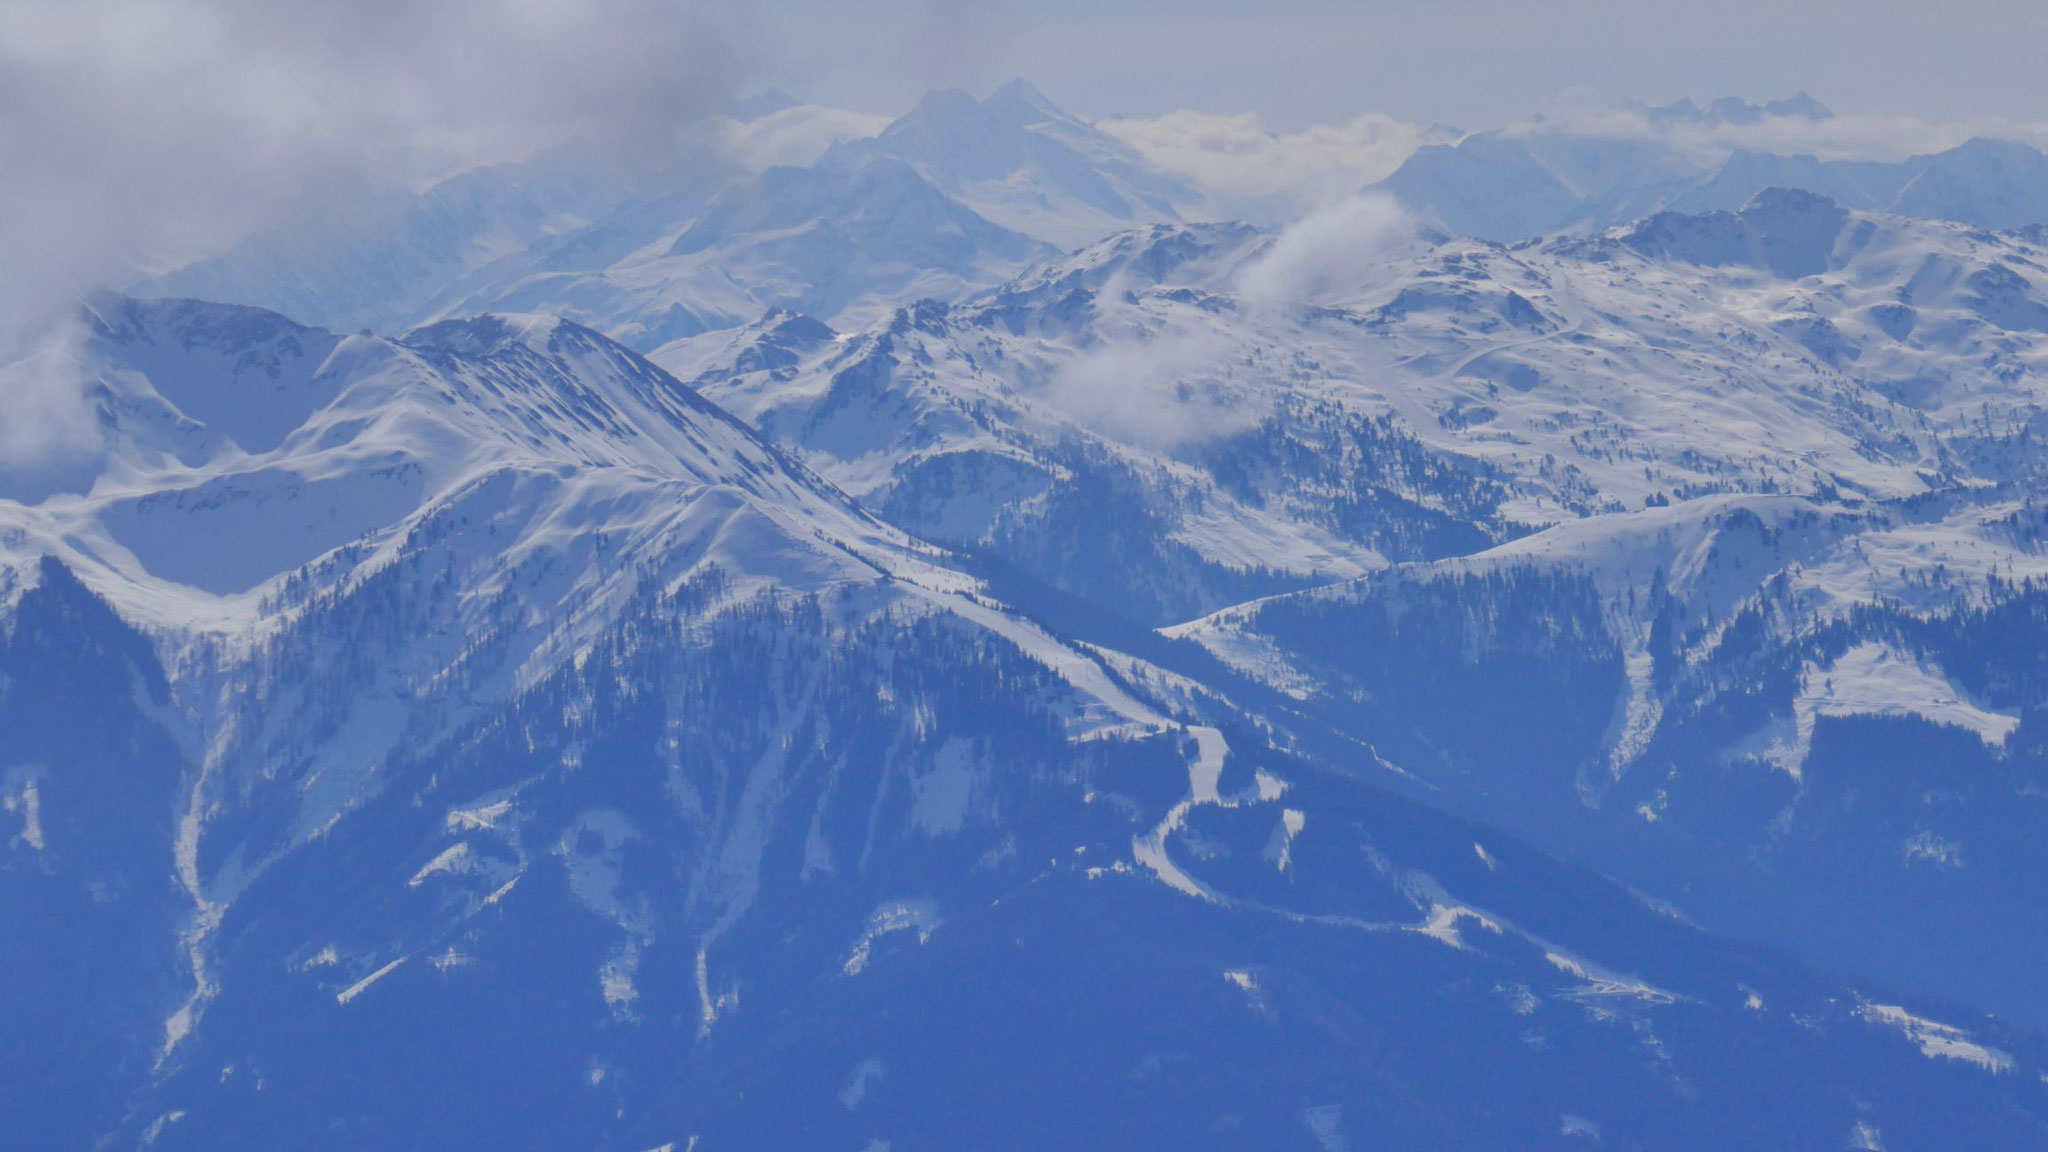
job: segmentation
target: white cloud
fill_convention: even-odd
[[[62,333],[83,292],[218,250],[256,231],[360,201],[373,189],[522,155],[575,135],[624,157],[652,160],[697,141],[713,111],[736,93],[753,60],[750,7],[697,0],[354,0],[11,0],[0,39],[0,350],[0,446],[11,469],[39,468],[89,438]]]
[[[448,0],[424,5],[407,0],[177,0],[20,0],[8,5],[6,34],[0,40],[0,156],[0,259],[9,272],[0,286],[0,310],[13,316],[144,265],[180,260],[325,204],[348,203],[379,179],[427,177],[526,153],[574,134],[634,155],[659,155],[702,127],[706,115],[735,93],[749,63],[748,12],[697,0]]]
[[[1214,199],[1220,214],[1273,221],[1340,200],[1387,176],[1419,146],[1445,138],[1445,132],[1377,114],[1363,115],[1343,123],[1320,124],[1292,133],[1273,133],[1256,114],[1221,115],[1183,110],[1148,119],[1109,119],[1096,126],[1130,145],[1154,166],[1188,181]]]
[[[890,117],[811,105],[797,105],[745,122],[723,119],[718,126],[718,139],[727,155],[743,168],[754,172],[778,165],[802,166],[813,162],[836,143],[875,136],[892,121]]]
[[[2013,139],[2048,148],[2048,122],[1996,117],[1944,120],[1892,115],[1839,115],[1818,119],[1795,115],[1766,115],[1751,123],[1719,123],[1678,120],[1663,124],[1653,123],[1644,109],[1569,91],[1544,103],[1537,114],[1504,127],[1505,135],[1524,139],[1559,136],[1661,143],[1710,164],[1738,149],[1789,155],[1804,154],[1827,160],[1894,162],[1915,156],[1947,150],[1976,137]]]
[[[1270,407],[1233,380],[1242,351],[1222,332],[1193,324],[1162,323],[1126,302],[1126,284],[1113,279],[1097,293],[1099,342],[1079,354],[1054,375],[1041,398],[1084,426],[1162,451],[1226,435],[1254,426]]]
[[[0,437],[0,498],[35,502],[53,492],[79,487],[97,467],[102,441],[75,352],[82,330],[76,319],[67,319],[41,335],[39,351],[0,365]]]
[[[1127,296],[1128,285],[1118,276],[1096,293],[1098,342],[1056,371],[1041,398],[1085,426],[1157,449],[1169,450],[1252,428],[1271,411],[1270,399],[1245,383],[1245,348],[1224,330],[1206,325],[1206,317],[1157,312],[1136,306]],[[1267,249],[1236,273],[1230,286],[1240,304],[1252,313],[1283,324],[1290,310],[1370,288],[1401,247],[1423,243],[1412,219],[1389,196],[1363,193],[1306,215],[1280,232]]]
[[[1251,308],[1277,311],[1361,290],[1369,286],[1401,247],[1417,241],[1417,230],[1411,217],[1389,196],[1369,192],[1310,214],[1283,230],[1268,250],[1238,273],[1236,287],[1240,299]]]

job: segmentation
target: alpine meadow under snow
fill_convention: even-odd
[[[1019,80],[980,96],[940,89],[893,121],[763,93],[713,110],[658,157],[573,140],[421,187],[391,184],[85,292],[0,370],[0,1133],[5,1149],[1275,1148],[2039,1149],[2048,1139],[2048,158],[2022,138],[1903,139],[1884,151],[1813,98],[1586,108],[1474,133],[1383,118],[1290,134],[1239,116],[1081,118]]]

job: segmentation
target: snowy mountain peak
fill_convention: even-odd
[[[1708,267],[1748,265],[1788,280],[1813,275],[1829,268],[1835,244],[1850,216],[1846,209],[1823,196],[1797,189],[1773,188],[1764,190],[1737,212],[1714,212],[1695,215],[1662,212],[1623,232],[1622,242],[1646,255]]]
[[[995,89],[982,105],[984,109],[999,117],[1021,126],[1054,121],[1063,121],[1076,124],[1081,123],[1054,103],[1030,82],[1022,78],[1015,78]]]
[[[397,339],[335,336],[255,309],[176,300],[138,301],[105,296],[93,303],[76,360],[99,412],[101,441],[91,475],[33,506],[13,505],[11,548],[49,551],[90,573],[93,584],[134,613],[168,624],[208,619],[222,609],[205,598],[237,598],[355,541],[402,537],[423,519],[491,492],[553,522],[511,534],[599,531],[626,507],[690,506],[705,492],[808,524],[825,540],[895,540],[833,489],[765,443],[756,433],[646,361],[589,329],[553,317],[496,315],[436,323]],[[785,316],[773,330],[778,339],[805,349],[830,336],[809,318]]]
[[[1064,111],[1027,82],[1015,79],[980,101],[957,89],[929,92],[914,109],[873,139],[844,145],[846,153],[889,155],[906,161],[944,192],[996,223],[1070,249],[1136,223],[1178,219],[1177,206],[1199,201],[1192,189],[1150,170],[1129,146]]]
[[[885,129],[880,137],[901,147],[915,142],[915,147],[971,147],[990,143],[989,138],[1049,125],[1081,132],[1093,132],[1086,124],[1060,108],[1028,81],[1018,78],[1003,84],[982,101],[959,89],[929,90],[910,111]]]
[[[535,351],[548,351],[559,333],[584,334],[597,339],[596,334],[555,316],[539,314],[485,314],[475,317],[445,320],[414,329],[400,338],[400,342],[416,349],[475,357],[493,355],[514,347]]]
[[[1770,118],[1794,118],[1812,121],[1832,119],[1835,113],[1802,89],[1789,97],[1758,104],[1733,95],[1713,99],[1704,108],[1688,97],[1660,106],[1650,106],[1626,100],[1622,106],[1641,115],[1655,125],[1689,124],[1707,127],[1757,125]]]
[[[1803,90],[1799,90],[1789,98],[1767,102],[1764,106],[1765,113],[1770,116],[1803,118],[1816,121],[1833,119],[1835,115],[1831,109]]]

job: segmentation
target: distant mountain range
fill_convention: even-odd
[[[1723,99],[1702,110],[1687,101],[1660,108],[1630,107],[1626,124],[1586,128],[1538,122],[1469,135],[1455,144],[1425,145],[1379,186],[1433,223],[1461,235],[1510,243],[1572,228],[1597,230],[1663,210],[1694,212],[1736,209],[1765,189],[1780,187],[1815,192],[1854,209],[1952,221],[2000,231],[2048,222],[2048,157],[2032,146],[2009,140],[1974,139],[1948,150],[1891,163],[1785,155],[1715,142],[1710,130],[1788,120],[1820,122],[1833,114],[1805,94],[1761,106]]]
[[[558,313],[645,351],[682,337],[749,323],[770,307],[862,322],[919,299],[959,300],[1007,280],[1033,263],[1136,225],[1213,219],[1202,190],[1150,169],[1134,150],[1016,80],[981,101],[959,91],[933,92],[877,134],[848,137],[803,164],[748,169],[743,148],[706,146],[663,171],[634,170],[575,146],[458,177],[417,196],[398,192],[345,215],[254,238],[229,253],[131,287],[132,292],[248,303],[345,330],[364,328],[394,334],[434,319],[496,309]],[[1596,230],[1662,211],[1734,210],[1772,186],[1812,191],[1853,209],[1960,222],[2001,231],[2048,221],[2048,157],[2022,142],[1983,139],[1891,164],[1778,154],[1742,145],[1739,130],[1777,123],[1823,124],[1833,113],[1804,94],[1759,105],[1736,100],[1618,108],[1619,122],[1534,121],[1422,147],[1376,190],[1389,193],[1432,225],[1455,234],[1507,242],[1568,230]],[[833,114],[773,92],[728,110],[729,126],[789,120],[804,138],[842,130]]]
[[[442,317],[495,309],[544,310],[588,323],[643,351],[687,335],[749,322],[770,306],[864,318],[922,297],[951,298],[1005,280],[1038,260],[1134,224],[1171,219],[1199,196],[1177,181],[1148,171],[1128,147],[1062,111],[1020,80],[979,101],[959,91],[934,92],[876,136],[841,142],[809,164],[746,172],[708,148],[665,172],[624,171],[567,148],[523,164],[481,170],[333,226],[263,235],[224,255],[139,286],[138,291],[260,305],[334,326],[395,332]],[[775,100],[738,111],[755,117],[789,113],[790,105]]]

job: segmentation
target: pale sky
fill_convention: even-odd
[[[880,111],[900,109],[924,87],[947,85],[982,90],[1012,76],[1025,76],[1072,109],[1092,114],[1153,115],[1183,107],[1215,112],[1255,111],[1282,129],[1369,112],[1483,128],[1519,118],[1537,102],[1567,90],[1653,102],[1737,94],[1759,101],[1805,89],[1842,112],[1962,119],[2048,119],[2048,86],[2039,79],[2048,43],[2048,7],[2033,0],[1694,0],[1269,0],[1257,4],[1228,0],[1002,0],[972,5],[874,0],[822,5],[786,0],[767,7],[790,33],[783,57],[769,70],[798,96]]]

